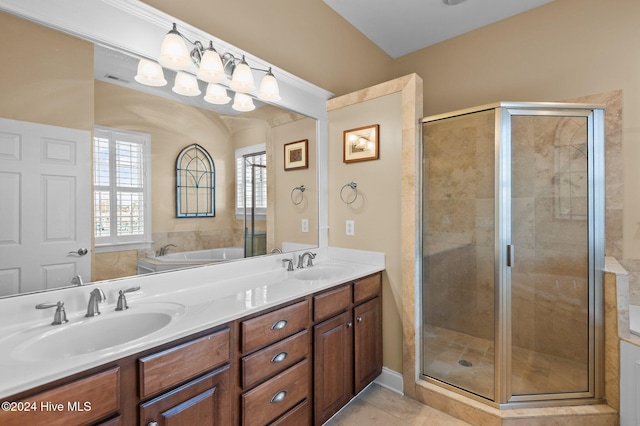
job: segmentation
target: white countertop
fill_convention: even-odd
[[[322,280],[301,280],[294,277],[299,271],[288,272],[282,266],[282,259],[291,258],[291,254],[283,254],[242,261],[135,277],[97,284],[107,295],[107,303],[100,305],[101,316],[93,318],[84,318],[88,297],[94,286],[79,287],[4,299],[0,299],[0,309],[5,323],[0,325],[0,397],[6,397],[42,384],[113,361],[295,299],[380,271],[384,269],[384,253],[328,248],[326,254],[319,253],[314,267],[337,265],[345,272],[338,276]],[[178,307],[168,325],[140,339],[89,353],[48,359],[32,360],[18,359],[15,353],[17,339],[28,339],[81,321],[90,322],[143,311],[150,306],[169,306]],[[64,301],[69,322],[63,326],[51,326],[54,308],[41,311],[34,310],[36,303]],[[124,312],[115,312],[118,291],[139,285],[141,290],[126,295],[130,309]]]

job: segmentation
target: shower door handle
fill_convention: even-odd
[[[514,246],[512,245],[507,245],[506,249],[506,261],[507,267],[512,267],[514,263]]]

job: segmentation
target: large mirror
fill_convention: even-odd
[[[207,104],[201,97],[187,98],[170,92],[174,74],[166,70],[167,88],[150,88],[134,82],[139,55],[103,45],[49,27],[18,16],[11,10],[0,12],[0,43],[5,58],[1,82],[0,118],[4,127],[0,139],[0,191],[5,206],[0,227],[0,297],[78,284],[78,274],[87,283],[200,265],[319,246],[317,137],[319,133],[316,118],[256,100],[256,110],[240,113],[227,106]],[[105,239],[104,212],[108,212],[99,181],[101,142],[107,143],[110,137],[126,143],[139,137],[149,142],[141,152],[147,177],[147,194],[130,196],[129,208],[116,215],[132,215],[121,228],[146,227],[147,241],[131,243],[125,239]],[[215,169],[215,217],[176,217],[176,161],[182,150],[195,144],[209,153]],[[78,129],[80,145],[90,145],[90,149],[69,154],[68,159],[80,169],[72,184],[54,179],[67,156],[66,136],[40,136],[42,150],[51,153],[55,168],[43,171],[36,163],[15,166],[17,156],[23,161],[28,151],[10,135],[32,132],[31,124],[46,129]],[[284,144],[308,139],[308,168],[288,171],[284,166]],[[87,245],[79,243],[73,230],[74,222],[88,239]],[[39,240],[26,256],[21,246],[29,239]],[[51,253],[63,253],[62,260],[52,259]],[[28,127],[14,131],[14,122]],[[22,199],[34,195],[31,205]],[[72,213],[64,203],[77,207]],[[261,201],[254,196],[265,191]],[[126,162],[137,156],[129,153]]]

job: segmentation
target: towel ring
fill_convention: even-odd
[[[291,200],[294,205],[300,205],[304,199],[302,194],[306,189],[304,185],[300,185],[299,187],[294,187],[291,192],[290,196]],[[297,203],[294,199],[294,193],[297,189],[298,190],[302,193],[301,194],[299,201]]]
[[[346,184],[341,188],[340,193],[340,197],[343,202],[348,205],[349,205],[356,201],[357,197],[358,197],[357,184],[355,181],[353,181],[347,184]],[[344,189],[346,188],[349,187],[353,190],[355,195],[354,196],[352,200],[350,201],[345,200],[343,193]]]

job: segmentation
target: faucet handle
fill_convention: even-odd
[[[56,303],[42,303],[35,306],[36,309],[47,309],[53,307],[57,308],[54,315],[54,319],[51,325],[59,325],[68,322],[66,315],[66,312],[64,308],[64,304],[61,300]]]
[[[119,291],[119,295],[117,303],[116,311],[120,311],[128,309],[128,306],[125,295],[127,293],[134,292],[140,290],[139,286],[135,287],[129,288],[128,289]]]
[[[307,265],[305,266],[309,267],[313,266],[313,264],[312,260],[315,259],[316,255],[317,254],[313,253],[309,252],[309,256],[308,258]]]
[[[286,262],[288,262],[287,269],[287,271],[292,271],[294,270],[293,265],[293,259],[282,259],[283,265]]]

